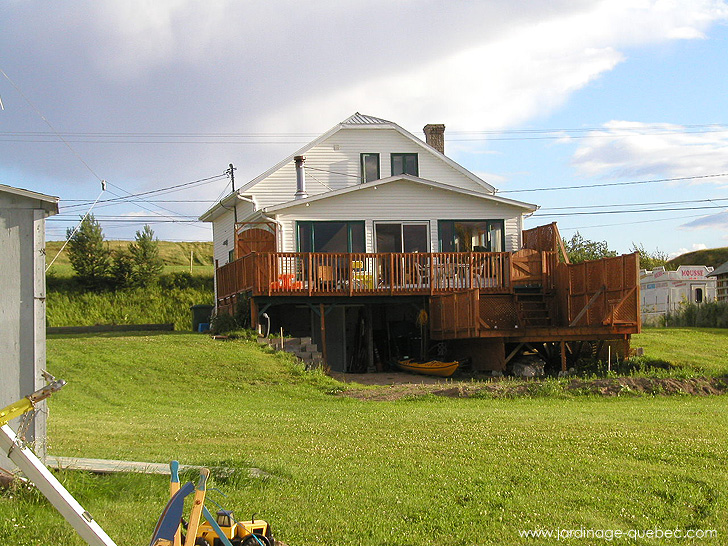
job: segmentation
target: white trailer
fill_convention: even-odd
[[[706,266],[680,265],[676,271],[666,271],[664,267],[658,267],[651,271],[642,270],[640,277],[641,310],[643,322],[648,322],[659,316],[676,311],[682,304],[691,303],[699,304],[714,300],[716,296],[716,279],[707,275],[714,269]]]

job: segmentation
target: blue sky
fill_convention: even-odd
[[[356,111],[395,121],[418,136],[426,123],[446,124],[446,153],[511,197],[542,205],[527,225],[557,221],[567,239],[578,229],[587,239],[606,240],[611,248],[626,253],[634,242],[672,254],[696,248],[728,246],[728,176],[713,176],[728,172],[728,118],[724,102],[728,92],[728,4],[717,0],[550,1],[491,0],[487,2],[383,1],[252,2],[176,0],[112,2],[70,1],[58,6],[29,0],[4,3],[0,23],[0,85],[0,182],[60,196],[63,215],[49,222],[48,239],[58,239],[100,194],[100,178],[109,181],[100,201],[201,180],[170,193],[148,193],[136,201],[94,207],[108,238],[129,238],[148,221],[162,240],[210,240],[210,228],[192,221],[227,189],[223,171],[233,162],[241,185]],[[588,186],[579,189],[555,190],[564,186]]]

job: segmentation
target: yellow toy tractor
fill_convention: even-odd
[[[233,546],[276,546],[270,527],[267,522],[260,520],[254,520],[243,522],[237,522],[231,510],[218,510],[215,520],[219,529]],[[224,542],[209,522],[201,522],[197,530],[195,544],[197,546],[223,546]]]

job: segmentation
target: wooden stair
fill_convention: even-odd
[[[547,327],[552,326],[552,318],[550,315],[549,305],[544,294],[540,292],[529,292],[527,293],[521,293],[516,295],[516,305],[520,324],[524,327]]]

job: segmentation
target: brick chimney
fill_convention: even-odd
[[[428,144],[440,152],[444,154],[444,140],[445,124],[427,124],[423,129],[426,139],[426,143]]]

